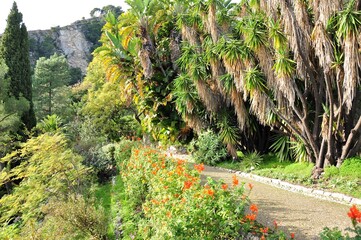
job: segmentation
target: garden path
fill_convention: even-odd
[[[338,227],[343,230],[351,226],[351,222],[347,216],[350,206],[343,204],[328,201],[285,190],[249,179],[238,177],[241,182],[254,184],[250,196],[250,200],[254,203],[258,205],[259,211],[257,221],[266,226],[273,228],[274,219],[276,220],[280,229],[290,236],[290,233],[295,233],[295,239],[302,240],[310,240],[319,239],[319,235],[326,226],[330,228]],[[203,177],[210,177],[216,180],[222,179],[231,186],[234,173],[221,169],[213,167],[205,166],[205,169],[202,173]],[[179,158],[188,159],[188,155],[175,155],[172,157]]]

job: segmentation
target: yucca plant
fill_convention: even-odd
[[[282,135],[275,135],[273,138],[274,142],[273,143],[270,147],[270,149],[276,156],[279,162],[281,162],[290,161],[291,157],[290,141],[288,136]]]
[[[288,54],[285,50],[281,49],[277,51],[277,57],[275,63],[273,67],[274,70],[276,75],[281,78],[284,77],[290,77],[293,75],[296,68],[296,62],[293,60],[289,58]]]
[[[257,168],[262,162],[263,161],[263,157],[257,152],[252,152],[250,153],[246,153],[242,158],[241,162],[242,168],[246,171],[252,171],[252,170]]]
[[[261,70],[257,67],[247,70],[245,76],[245,82],[246,82],[245,86],[248,92],[250,92],[252,98],[252,93],[257,90],[257,91],[264,92],[268,89],[267,88],[265,81],[265,77]]]
[[[291,141],[290,142],[290,149],[292,152],[292,156],[295,162],[308,162],[307,151],[305,145],[302,141],[298,140],[293,140]]]
[[[282,30],[280,20],[275,21],[273,18],[269,18],[269,23],[268,27],[269,31],[269,38],[273,40],[273,45],[274,49],[278,50],[280,49],[284,49],[287,43],[287,39],[285,35]]]

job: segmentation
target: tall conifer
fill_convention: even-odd
[[[30,104],[29,110],[25,112],[22,117],[22,121],[29,130],[35,126],[36,122],[32,100],[32,92],[31,73],[29,57],[28,35],[26,27],[22,20],[22,15],[18,10],[16,2],[14,2],[7,20],[7,25],[1,40],[0,49],[0,57],[4,59],[8,68],[7,78],[10,79],[9,95],[19,99],[22,96],[28,100]]]

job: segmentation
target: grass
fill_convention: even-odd
[[[122,198],[123,186],[120,175],[114,177],[114,184],[110,181],[95,187],[94,196],[96,200],[95,201],[96,206],[102,206],[105,212],[108,217],[108,239],[116,239],[116,233],[115,235],[116,227],[116,222],[118,218],[120,210],[120,202]]]
[[[334,166],[326,168],[323,176],[318,180],[312,180],[311,175],[314,165],[309,163],[279,162],[277,158],[273,155],[264,155],[262,160],[259,164],[255,164],[253,170],[250,170],[249,165],[249,159],[246,158],[247,154],[238,153],[240,161],[225,161],[217,164],[217,166],[230,169],[247,172],[252,171],[253,174],[282,180],[294,183],[323,189],[328,191],[339,192],[354,197],[361,198],[361,158],[351,158],[346,160],[340,168],[334,167]],[[245,162],[241,161],[245,159]]]

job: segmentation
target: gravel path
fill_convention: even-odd
[[[247,183],[252,183],[254,187],[250,195],[250,199],[253,203],[257,204],[259,208],[259,212],[257,221],[266,226],[273,227],[274,220],[276,220],[280,229],[290,236],[292,232],[296,235],[295,239],[300,240],[310,240],[319,239],[319,235],[326,226],[330,228],[338,227],[342,230],[352,226],[347,214],[350,207],[349,205],[332,202],[281,189],[246,178],[237,177],[241,182]],[[202,173],[204,178],[211,177],[216,180],[222,179],[227,183],[231,184],[234,173],[221,169],[207,166]],[[189,156],[185,155],[174,155],[173,157],[189,160]]]

